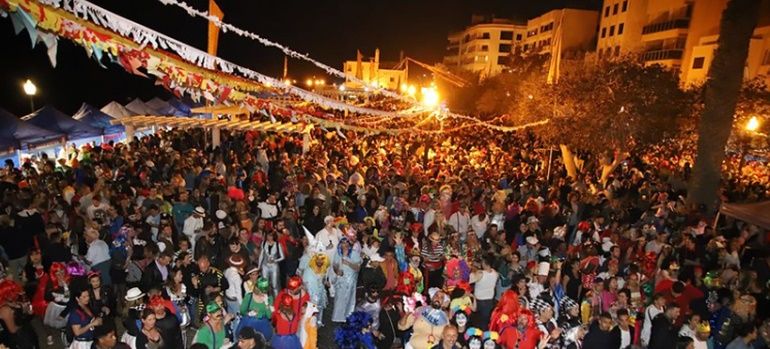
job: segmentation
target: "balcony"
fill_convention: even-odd
[[[682,58],[683,53],[683,49],[665,49],[661,50],[657,50],[644,52],[641,57],[643,61],[647,62],[649,61],[672,60],[677,60]]]
[[[647,25],[643,27],[642,35],[651,34],[674,29],[687,29],[689,26],[689,19],[683,19],[676,19]]]

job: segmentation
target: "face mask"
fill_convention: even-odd
[[[480,349],[482,348],[482,344],[480,340],[478,339],[471,339],[471,340],[468,344],[469,349]]]
[[[467,320],[466,316],[462,315],[460,315],[456,317],[456,322],[459,327],[463,327],[467,324]]]

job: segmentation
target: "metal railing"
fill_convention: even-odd
[[[668,30],[675,29],[688,29],[690,20],[685,18],[681,19],[676,19],[663,22],[655,23],[644,26],[643,29],[642,34],[650,34]]]
[[[662,50],[657,50],[644,52],[641,56],[643,61],[653,61],[660,60],[677,59],[681,59],[683,54],[683,49],[664,49]]]

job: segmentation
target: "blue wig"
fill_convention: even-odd
[[[371,325],[373,321],[371,317],[367,312],[357,311],[347,317],[346,323],[336,329],[334,333],[335,334],[334,339],[340,349],[359,349],[357,348],[375,349],[374,339],[370,331],[364,331]]]

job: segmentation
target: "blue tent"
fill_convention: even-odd
[[[21,120],[14,115],[1,108],[0,109],[0,147],[6,150],[11,149],[17,149],[25,147],[31,144],[39,144],[66,137],[64,134],[47,130]]]
[[[102,130],[102,133],[106,135],[115,134],[126,132],[124,126],[119,124],[115,125],[111,125],[111,121],[115,119],[96,108],[86,103],[83,103],[80,109],[73,115],[73,119],[83,122],[95,128]]]
[[[162,115],[175,116],[189,116],[189,113],[185,113],[175,107],[169,103],[159,98],[156,97],[144,103],[149,107],[157,111]]]
[[[21,118],[31,124],[54,132],[66,134],[68,138],[73,140],[99,136],[102,135],[102,130],[93,127],[83,122],[78,121],[56,109],[50,106],[46,106]]]
[[[181,112],[183,117],[184,116],[191,116],[192,112],[191,113],[191,108],[190,106],[194,104],[191,100],[188,104],[188,102],[179,100],[180,99],[175,98],[171,98],[166,102],[170,105]]]

